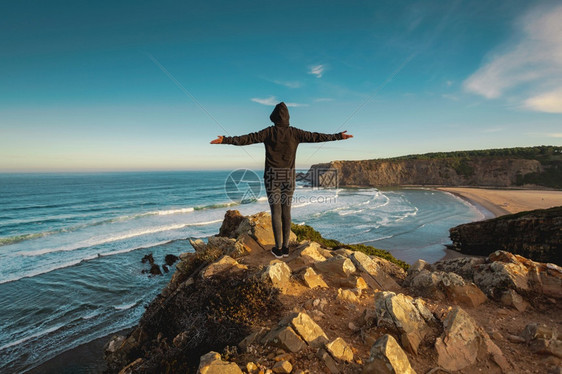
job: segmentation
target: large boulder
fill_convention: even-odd
[[[290,325],[307,344],[313,347],[320,347],[328,342],[328,337],[319,325],[307,314],[302,312],[300,313],[294,313],[284,318],[280,323],[282,325]]]
[[[432,314],[427,308],[421,299],[414,299],[407,295],[384,291],[380,292],[375,295],[375,316],[377,324],[397,333],[404,348],[411,353],[417,354],[418,347],[426,335],[431,332],[431,325],[436,322]]]
[[[522,295],[544,295],[548,297],[562,298],[562,267],[552,264],[538,263],[520,256],[503,251],[498,251],[491,254],[488,258],[488,263],[478,267],[473,275],[475,283],[485,292],[493,297],[498,299],[502,296],[506,289],[513,289]]]
[[[379,262],[375,261],[367,255],[361,252],[356,251],[351,253],[349,257],[357,268],[364,273],[364,278],[369,285],[374,289],[385,291],[398,291],[402,288],[383,270],[383,266]]]
[[[356,271],[356,267],[355,267],[350,259],[341,255],[337,255],[324,261],[314,263],[314,266],[317,271],[328,276],[333,275],[341,277],[347,277]]]
[[[437,338],[435,345],[438,356],[438,364],[445,369],[453,371],[458,371],[473,365],[478,361],[487,361],[492,364],[489,368],[489,372],[498,372],[509,373],[511,368],[500,349],[492,342],[488,335],[464,310],[459,307],[455,307],[447,316],[443,322],[444,331],[441,337]]]
[[[326,344],[326,350],[336,359],[342,361],[348,362],[352,362],[353,358],[353,352],[350,346],[340,337],[339,337],[331,342]]]
[[[476,307],[487,300],[486,296],[474,283],[465,281],[461,276],[451,272],[435,271],[432,272],[425,267],[418,271],[419,267],[413,267],[408,272],[405,284],[417,295],[438,300],[448,300],[456,304],[460,304],[472,307]]]
[[[243,270],[248,269],[246,265],[240,264],[235,260],[226,254],[216,261],[210,264],[201,271],[201,277],[206,278],[210,277],[222,272],[227,271]]]
[[[271,281],[274,287],[278,288],[282,291],[286,290],[289,285],[291,278],[292,271],[287,264],[281,261],[277,260],[273,260],[263,271],[261,274],[262,279]]]
[[[249,216],[242,216],[238,210],[228,210],[225,215],[223,222],[219,231],[219,236],[237,239],[241,238],[245,234],[251,236],[262,248],[267,249],[275,244],[272,227],[270,213],[262,212]],[[297,238],[295,234],[291,231],[290,241],[295,242]]]
[[[376,340],[371,349],[370,360],[365,366],[363,372],[365,374],[375,373],[380,374],[417,374],[411,366],[407,356],[395,339],[390,335],[386,334]]]

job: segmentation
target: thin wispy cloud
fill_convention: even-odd
[[[287,81],[273,80],[273,83],[289,88],[294,88],[292,89],[299,88],[302,86],[302,83],[298,81]]]
[[[250,100],[257,103],[268,106],[273,106],[277,105],[280,101],[274,96],[269,96],[271,97],[263,98],[251,98]],[[301,107],[308,106],[308,104],[286,102],[287,107]]]
[[[309,68],[308,74],[310,74],[316,76],[317,78],[321,78],[322,77],[325,70],[325,65],[320,64],[318,65],[314,65]]]
[[[521,36],[515,41],[492,52],[488,61],[469,77],[465,80],[463,85],[466,90],[489,99],[497,99],[508,93],[518,96],[522,106],[528,109],[541,112],[562,113],[562,90],[558,89],[562,83],[562,4],[554,7],[537,9],[527,14],[518,24]],[[519,92],[515,91],[518,87]]]

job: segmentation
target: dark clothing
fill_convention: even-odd
[[[264,143],[266,152],[264,178],[267,178],[267,174],[272,172],[272,169],[285,169],[294,170],[297,148],[300,143],[310,143],[342,140],[342,133],[328,134],[307,131],[286,125],[275,124],[260,131],[241,136],[223,137],[222,143],[242,146],[257,143]]]
[[[269,117],[276,126],[271,126],[256,132],[241,136],[223,137],[222,143],[242,146],[258,143],[264,143],[266,152],[264,175],[264,181],[272,215],[272,224],[277,248],[281,248],[281,243],[287,248],[289,242],[290,227],[291,219],[290,215],[291,201],[295,186],[295,163],[297,147],[301,143],[310,143],[332,141],[344,139],[342,133],[328,134],[307,131],[289,126],[289,113],[285,103],[279,103]]]
[[[268,200],[271,212],[272,226],[276,248],[288,247],[291,229],[291,203],[294,190],[294,186],[285,186],[282,184],[274,183],[272,187],[266,189]]]

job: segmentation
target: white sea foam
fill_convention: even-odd
[[[52,332],[54,332],[65,326],[65,324],[59,324],[57,325],[52,327],[45,330],[43,330],[33,334],[17,340],[6,344],[2,346],[0,346],[0,351],[13,346],[18,345],[31,339],[36,338],[43,336]]]
[[[139,301],[138,301],[131,303],[128,304],[116,305],[112,307],[116,310],[125,310],[130,309],[137,305],[138,305]]]
[[[28,251],[20,252],[19,255],[28,256],[36,256],[58,252],[66,252],[105,244],[124,240],[146,235],[182,229],[187,227],[198,226],[203,226],[220,222],[223,220],[219,220],[169,225],[156,227],[124,233],[95,240],[89,240],[80,242],[76,244],[64,247],[48,248],[32,251]]]

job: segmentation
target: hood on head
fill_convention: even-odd
[[[277,104],[274,109],[270,116],[270,119],[275,125],[280,126],[289,126],[289,119],[290,117],[288,109],[285,103],[281,102],[282,103]]]

